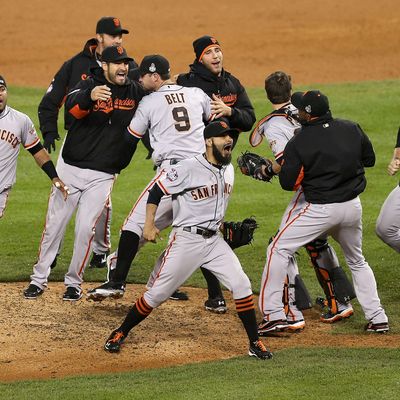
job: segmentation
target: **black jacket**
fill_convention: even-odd
[[[128,79],[125,85],[120,86],[109,83],[104,77],[102,69],[97,67],[89,78],[80,82],[67,96],[65,107],[73,118],[73,122],[68,131],[63,149],[62,156],[65,162],[76,167],[92,169],[113,174],[118,173],[129,164],[136,148],[136,143],[130,146],[124,137],[127,128],[137,108],[139,102],[144,94],[144,90],[138,82]],[[112,89],[112,97],[107,101],[92,101],[90,95],[93,87],[105,84]]]
[[[296,190],[301,185],[304,191],[305,198],[308,202],[323,204],[349,201],[364,191],[366,184],[364,167],[372,167],[375,163],[375,154],[371,142],[359,125],[353,122],[339,119],[333,119],[329,111],[326,115],[303,125],[301,129],[286,145],[283,156],[284,161],[279,176],[280,184],[284,190]]]
[[[96,56],[97,40],[93,38],[88,40],[85,45],[83,50],[64,63],[54,77],[47,91],[41,101],[38,108],[38,114],[40,125],[40,129],[44,137],[49,132],[58,133],[57,122],[59,110],[62,106],[67,94],[78,82],[87,78],[92,68],[98,67]],[[64,108],[64,124],[66,131],[70,128],[72,121],[71,115]],[[131,72],[138,66],[134,60],[129,66]]]
[[[244,131],[249,131],[252,127],[256,119],[254,109],[244,88],[241,84],[239,80],[229,73],[223,70],[220,77],[217,76],[210,71],[201,63],[195,61],[190,67],[189,73],[179,75],[177,79],[177,84],[187,87],[197,87],[201,89],[211,98],[213,93],[221,98],[228,106],[232,108],[232,116],[228,119],[231,128],[235,128]]]

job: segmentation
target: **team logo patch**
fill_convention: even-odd
[[[150,63],[152,64],[149,66],[149,71],[153,73],[156,71],[156,67],[154,63]]]
[[[118,53],[121,54],[123,53],[123,48],[120,46],[118,46],[117,49]]]
[[[171,169],[166,175],[166,177],[169,181],[173,182],[174,181],[178,178],[178,174],[176,170],[175,169]]]
[[[120,26],[120,22],[118,18],[114,18],[113,21],[115,26],[118,27]]]
[[[228,126],[224,121],[220,121],[220,126],[221,124],[222,128],[227,129],[228,127]]]

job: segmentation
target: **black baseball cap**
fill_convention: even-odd
[[[110,35],[114,35],[112,36],[123,34],[128,34],[129,32],[128,30],[124,29],[122,29],[121,23],[119,19],[114,17],[103,17],[97,22],[96,29],[96,33],[100,34],[104,33]]]
[[[101,57],[102,61],[107,63],[109,62],[116,63],[114,62],[125,61],[132,61],[133,59],[129,57],[128,56],[125,49],[121,46],[109,46],[103,50]]]
[[[329,102],[327,96],[326,96],[318,90],[310,90],[312,91],[300,92],[295,92],[291,97],[291,102],[298,110],[302,110],[309,114],[313,117],[318,117],[323,115],[329,111]]]
[[[141,76],[148,74],[157,73],[161,75],[169,74],[170,68],[169,61],[164,57],[160,55],[146,55],[143,59],[139,67],[139,72]]]
[[[4,78],[0,75],[0,85],[1,85],[7,88],[6,82]]]
[[[214,37],[207,35],[205,35],[193,41],[193,47],[196,55],[196,59],[200,62],[204,54],[209,48],[214,47],[218,47],[220,48],[219,42]]]
[[[228,134],[230,136],[234,139],[234,141],[238,139],[239,131],[236,129],[228,127],[230,126],[223,120],[219,120],[209,123],[205,128],[203,134],[205,139],[213,137],[224,136]]]

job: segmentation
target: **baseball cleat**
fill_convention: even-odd
[[[37,286],[33,284],[29,284],[29,285],[23,292],[24,298],[27,299],[36,299],[41,295],[42,295],[44,291],[40,288]]]
[[[111,353],[116,353],[120,351],[121,346],[124,341],[126,337],[123,332],[118,330],[114,330],[109,337],[106,342],[104,346],[105,350]]]
[[[83,295],[82,289],[77,287],[68,286],[63,296],[63,300],[66,301],[77,301],[81,299]]]
[[[374,323],[371,321],[365,326],[365,330],[368,332],[381,333],[387,333],[389,330],[389,326],[387,322],[379,323]]]
[[[179,290],[176,290],[169,298],[169,299],[179,301],[184,301],[189,300],[189,297],[186,292],[183,292]]]
[[[255,357],[262,360],[271,359],[273,355],[265,346],[260,339],[256,341],[250,343],[250,345],[248,353],[249,356]]]
[[[109,251],[106,251],[108,252],[102,254],[98,254],[94,252],[93,253],[92,259],[91,259],[89,264],[89,268],[105,268],[107,265],[107,258],[109,254]]]
[[[98,287],[90,290],[87,293],[87,300],[100,301],[110,297],[114,299],[118,299],[124,296],[125,288],[125,284],[116,283],[112,282],[106,282]]]
[[[281,320],[267,321],[263,320],[258,326],[258,334],[261,336],[265,336],[271,333],[280,332],[288,330],[289,326],[288,322],[285,320]]]
[[[215,298],[210,298],[206,300],[204,305],[206,310],[209,311],[219,314],[221,314],[226,313],[227,309],[226,303],[224,298],[222,297],[217,297]]]
[[[335,314],[330,311],[321,315],[320,317],[320,321],[326,323],[334,323],[343,319],[351,317],[354,313],[353,309],[351,305],[348,306],[348,307],[342,310]]]
[[[287,321],[288,323],[287,331],[293,333],[297,333],[302,331],[305,327],[305,322],[302,318],[301,320],[293,321]]]
[[[327,299],[321,296],[318,296],[315,301],[315,304],[321,308],[321,309],[325,309],[323,308],[328,307],[328,303]]]

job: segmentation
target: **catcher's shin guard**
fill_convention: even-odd
[[[295,299],[296,305],[299,310],[303,310],[312,308],[312,301],[309,293],[300,275],[296,275],[295,280]]]
[[[316,240],[306,245],[306,249],[309,255],[315,271],[318,280],[325,294],[331,312],[335,314],[338,312],[338,301],[342,303],[348,303],[355,295],[353,287],[342,269],[338,264],[336,257],[326,240],[320,239],[316,239]]]

